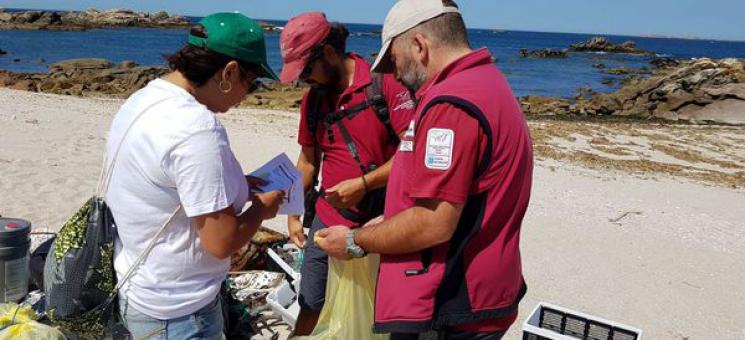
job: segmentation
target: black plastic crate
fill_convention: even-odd
[[[544,340],[567,339],[598,340],[641,340],[642,335],[640,330],[614,322],[605,320],[564,308],[541,303],[536,308],[525,323],[523,329],[523,340]]]

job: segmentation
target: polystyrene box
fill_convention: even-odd
[[[290,327],[294,327],[295,324],[300,311],[300,307],[298,301],[296,293],[293,291],[289,282],[285,280],[279,287],[269,293],[266,297],[267,304],[269,305],[273,312],[280,316]],[[299,288],[299,280],[298,283]]]
[[[270,258],[279,265],[280,268],[288,275],[292,282],[285,280],[276,288],[266,296],[266,301],[274,313],[280,316],[290,327],[294,327],[300,311],[300,307],[297,297],[300,285],[301,277],[300,273],[293,270],[292,266],[282,260],[278,254],[270,248],[267,251]]]

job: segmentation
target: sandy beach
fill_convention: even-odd
[[[525,276],[530,290],[522,303],[519,323],[513,326],[506,339],[519,339],[522,322],[539,301],[545,301],[641,328],[646,339],[745,339],[745,149],[745,127],[668,125],[553,121],[531,121],[537,153],[532,201],[522,231],[522,250]],[[95,191],[109,122],[123,100],[83,98],[0,89],[0,215],[28,219],[39,229],[57,230],[63,221]],[[297,156],[296,132],[299,113],[240,108],[221,116],[230,136],[231,144],[245,171],[250,172],[282,151],[294,160]],[[266,226],[286,232],[284,217],[268,222]]]

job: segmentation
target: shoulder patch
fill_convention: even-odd
[[[449,129],[435,128],[428,129],[427,138],[425,160],[425,164],[426,168],[436,170],[448,170],[452,164],[452,156],[454,140],[455,135],[453,130]]]

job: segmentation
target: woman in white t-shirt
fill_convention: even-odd
[[[264,37],[261,27],[243,15],[232,13],[218,13],[205,18],[190,31],[188,45],[167,58],[172,73],[151,82],[128,99],[114,117],[107,146],[109,154],[118,153],[106,199],[119,229],[114,261],[117,277],[122,278],[156,235],[161,226],[177,211],[149,254],[120,292],[120,315],[134,339],[218,339],[222,336],[223,322],[218,294],[229,267],[229,256],[248,242],[263,221],[274,217],[283,198],[280,192],[250,194],[249,184],[230,147],[226,131],[215,115],[235,106],[251,92],[258,77],[277,78],[267,65]],[[243,211],[248,200],[252,201],[251,207]]]

